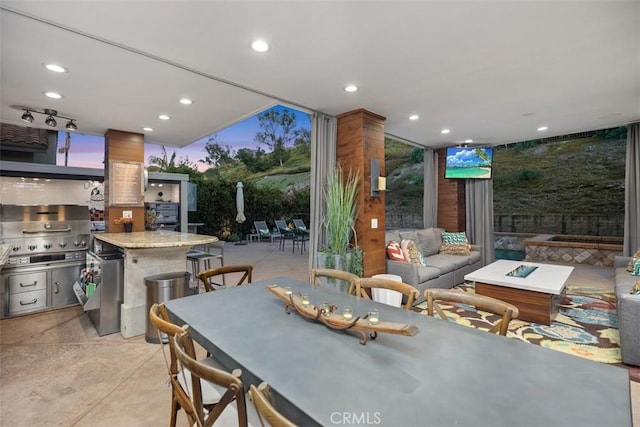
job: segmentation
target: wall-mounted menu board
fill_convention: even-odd
[[[142,162],[114,161],[110,162],[109,179],[109,206],[144,206],[144,184],[143,180],[144,166]]]

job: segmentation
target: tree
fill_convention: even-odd
[[[209,138],[207,143],[204,148],[206,155],[205,159],[200,161],[215,167],[220,166],[225,166],[230,164],[234,161],[231,147],[228,145],[224,145],[219,139],[216,133]]]
[[[296,130],[296,114],[286,109],[281,111],[274,109],[263,112],[258,115],[259,125],[262,130],[256,134],[254,140],[259,143],[267,145],[271,150],[278,163],[282,166],[287,154],[286,146],[292,144],[302,138],[311,136],[308,131],[301,128]]]
[[[199,174],[199,172],[195,164],[189,161],[188,157],[180,158],[176,165],[176,154],[175,149],[169,158],[167,154],[166,148],[162,145],[162,157],[155,156],[151,156],[147,159],[150,165],[148,169],[155,172],[177,173],[188,174],[190,177]]]

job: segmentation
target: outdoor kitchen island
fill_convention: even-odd
[[[121,334],[125,339],[145,333],[147,313],[146,304],[146,290],[143,279],[148,276],[181,271],[186,271],[186,253],[193,246],[210,244],[219,240],[214,236],[202,235],[169,231],[146,231],[127,233],[98,233],[93,236],[98,240],[97,245],[102,245],[102,251],[110,250],[109,245],[124,249],[124,288],[123,303],[121,307]]]

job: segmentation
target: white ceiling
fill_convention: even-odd
[[[386,117],[385,132],[420,145],[436,147],[458,144],[471,137],[476,143],[492,145],[603,128],[640,121],[640,1],[565,2],[561,1],[287,1],[3,1],[0,6],[1,46],[1,122],[23,124],[16,106],[57,109],[61,116],[76,118],[80,132],[102,136],[108,128],[141,133],[144,125],[156,129],[145,136],[147,142],[182,147],[277,103],[333,115],[364,108]],[[249,50],[250,42],[259,36],[273,45],[269,53],[259,54]],[[50,61],[66,66],[71,72],[60,75],[45,70],[41,64]],[[65,95],[61,100],[50,100],[41,93],[52,89]],[[361,89],[349,95],[342,88],[351,82]],[[185,95],[195,101],[190,107],[176,101]],[[35,115],[34,126],[44,127],[44,116]],[[167,122],[156,118],[161,112],[173,117]],[[550,128],[544,135],[535,130],[542,124]],[[408,121],[410,114],[421,115],[418,121]],[[451,128],[450,135],[440,134],[442,128]],[[60,131],[67,121],[58,120]]]

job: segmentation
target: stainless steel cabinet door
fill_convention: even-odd
[[[59,307],[76,304],[78,303],[73,287],[74,282],[79,279],[81,270],[83,266],[81,263],[76,265],[66,266],[62,268],[58,268],[51,270],[51,280],[49,284],[49,290],[51,297],[51,307]]]

